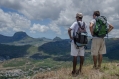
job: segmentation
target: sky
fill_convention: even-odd
[[[69,38],[67,31],[68,29],[72,24],[72,23],[76,21],[75,14],[81,12],[83,15],[83,21],[85,21],[87,25],[87,30],[90,37],[89,24],[92,19],[92,16],[94,11],[99,10],[101,14],[101,15],[106,16],[108,21],[114,26],[114,29],[109,33],[109,37],[118,38],[119,36],[119,0],[0,0],[0,34],[7,36],[13,36],[14,34],[15,33],[21,31],[25,32],[30,36],[34,38],[39,38],[44,37],[53,39],[54,38],[57,36],[63,39],[65,39]]]

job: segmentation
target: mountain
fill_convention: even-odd
[[[6,36],[0,34],[0,43],[5,43],[12,42],[13,41],[12,37]]]
[[[39,51],[42,51],[50,55],[64,55],[65,58],[69,57],[66,55],[70,54],[70,40],[68,39],[61,39],[63,40],[53,42],[49,42],[44,44],[40,46],[39,45],[39,49],[38,47]],[[114,59],[119,60],[119,38],[105,38],[107,52],[104,56],[109,58],[110,59]],[[91,40],[89,40],[87,47],[86,51],[87,50],[90,50],[91,48]],[[88,55],[85,56],[89,56],[89,52]]]
[[[12,36],[11,37],[9,36],[0,35],[0,43],[4,44],[13,45],[19,46],[24,45],[30,45],[39,46],[45,43],[52,41],[52,40],[44,37],[42,38],[33,38],[29,36],[24,32],[17,32]]]
[[[119,60],[119,38],[110,38],[106,39],[106,42],[107,54],[103,55],[109,58],[109,59],[113,59],[116,60],[114,59]]]
[[[12,39],[16,40],[17,41],[27,37],[31,38],[29,37],[31,36],[29,36],[24,32],[17,32],[13,35]]]
[[[33,38],[29,36],[24,32],[17,32],[12,36],[11,37],[9,36],[0,35],[0,43],[8,43],[21,40],[25,38]]]
[[[32,46],[28,45],[22,46],[18,46],[8,45],[0,44],[0,56],[6,58],[4,59],[9,58],[14,58],[23,57],[27,55],[28,55],[28,49]]]
[[[70,52],[70,40],[68,39],[63,39],[65,40],[62,40],[58,41],[60,40],[56,41],[52,41],[44,44],[40,46],[39,46],[38,50],[41,51],[42,51],[50,55],[65,55]]]
[[[61,38],[56,36],[53,40],[54,41],[61,41],[62,39]]]
[[[10,56],[10,58],[26,56],[27,55],[28,57],[30,52],[31,53],[30,55],[31,57],[35,57],[37,56],[38,59],[38,56],[36,55],[39,55],[40,58],[42,55],[48,55],[43,57],[43,58],[47,57],[46,58],[51,56],[51,55],[55,56],[59,56],[59,58],[53,58],[56,60],[60,60],[64,59],[66,60],[71,58],[67,58],[70,56],[70,40],[68,39],[62,39],[58,37],[56,37],[52,40],[53,39],[48,39],[44,37],[42,38],[33,38],[29,36],[24,32],[16,32],[13,36],[9,37],[10,36],[6,36],[0,35],[0,56]],[[103,56],[110,58],[108,59],[119,59],[119,38],[105,38],[106,46],[107,50],[107,54]],[[90,52],[91,46],[91,40],[89,37],[89,42],[87,46],[87,50],[89,50]],[[88,56],[91,54],[89,52],[88,55],[86,53],[86,56]],[[39,54],[39,53],[43,53],[44,54]],[[18,52],[18,56],[16,55]],[[27,47],[24,47],[25,46]],[[24,48],[26,49],[23,49]],[[34,56],[31,56],[32,55]]]

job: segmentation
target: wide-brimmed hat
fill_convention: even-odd
[[[82,13],[78,13],[77,12],[76,17],[83,17],[83,14]]]

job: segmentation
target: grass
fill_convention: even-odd
[[[70,61],[55,61],[51,58],[49,58],[41,60],[36,60],[29,58],[17,58],[9,60],[6,61],[2,63],[3,68],[7,68],[11,69],[11,67],[15,68],[16,70],[16,68],[21,69],[24,71],[29,71],[29,69],[35,70],[39,70],[39,68],[42,68],[47,70],[47,68],[51,68],[51,70],[43,72],[41,70],[41,72],[37,74],[33,74],[32,71],[28,73],[31,75],[33,75],[32,78],[33,79],[119,79],[119,67],[118,65],[119,61],[112,61],[111,59],[111,61],[107,58],[103,58],[103,62],[102,66],[100,70],[96,70],[92,69],[93,65],[92,66],[93,62],[91,57],[85,57],[85,60],[83,68],[83,74],[79,75],[75,77],[74,78],[71,74],[72,68],[72,62]],[[79,65],[79,64],[78,62],[77,69]]]
[[[3,67],[16,67],[23,66],[27,61],[28,60],[24,61],[24,59],[20,59],[14,58],[16,59],[9,60],[4,62]]]
[[[34,46],[32,46],[26,51],[29,52],[28,56],[32,56],[34,54],[38,52],[38,47]]]
[[[64,67],[60,69],[56,70],[43,73],[39,73],[34,76],[33,79],[119,79],[119,67],[116,65],[119,63],[103,63],[101,69],[96,69],[98,70],[92,69],[93,66],[92,65],[84,66],[83,69],[83,74],[78,75],[76,76],[72,76],[71,74],[72,68],[68,67],[69,68],[64,68]]]
[[[37,69],[41,68],[46,69],[48,68],[55,69],[63,67],[68,67],[71,63],[72,62],[59,61],[55,61],[51,58],[49,58],[41,60],[36,60],[29,58],[16,58],[14,59],[8,60],[4,62],[0,65],[3,65],[1,67],[5,69],[6,67],[6,69],[13,68],[19,68],[25,71],[30,70],[28,69],[32,69],[39,68]]]

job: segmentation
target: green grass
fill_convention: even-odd
[[[26,51],[28,52],[28,56],[32,56],[34,54],[38,52],[38,47],[34,46],[32,46]]]
[[[25,65],[25,63],[28,61],[22,60],[17,60],[13,59],[15,60],[6,61],[3,65],[3,67],[17,67]]]
[[[3,63],[3,67],[5,68],[10,67],[19,68],[25,71],[26,71],[33,68],[34,66],[34,70],[36,68],[44,68],[44,69],[48,68],[55,69],[63,67],[67,67],[71,65],[71,63],[69,60],[68,62],[62,61],[55,61],[51,58],[49,58],[42,60],[36,60],[29,58],[19,58],[15,59],[12,59]]]

